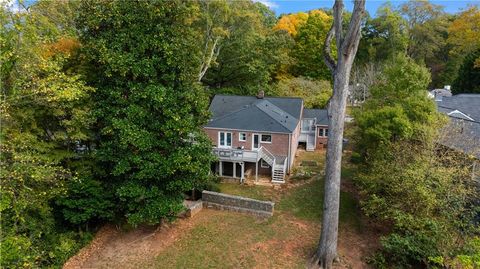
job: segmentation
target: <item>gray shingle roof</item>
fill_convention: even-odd
[[[303,112],[303,118],[315,118],[316,120],[316,124],[321,125],[328,125],[328,114],[326,109],[304,109]]]
[[[449,116],[450,122],[443,130],[444,135],[441,138],[440,143],[451,148],[453,148],[474,156],[480,160],[480,94],[460,94],[449,97],[443,97],[441,101],[437,101],[437,105],[438,111]]]
[[[440,143],[446,146],[463,152],[474,156],[478,159],[480,159],[480,122],[477,122],[466,120],[450,117],[450,122],[443,129],[443,134],[440,139]]]
[[[459,94],[449,97],[443,97],[441,101],[437,101],[437,104],[441,112],[447,111],[451,112],[457,110],[470,117],[476,122],[480,122],[480,94]]]
[[[431,91],[430,92],[431,96],[436,100],[434,101],[440,101],[444,98],[442,97],[451,97],[452,95],[451,91],[446,89],[435,89]]]
[[[269,132],[292,133],[298,124],[303,101],[299,98],[266,97],[261,99],[251,96],[215,95],[212,101],[209,109],[212,114],[212,118],[205,127],[246,130],[265,132]]]

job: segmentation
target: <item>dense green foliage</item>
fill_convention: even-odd
[[[310,12],[307,20],[303,26],[299,28],[298,34],[295,37],[295,45],[292,49],[292,53],[291,54],[294,60],[294,64],[291,68],[291,73],[296,76],[303,76],[315,79],[330,80],[331,76],[330,72],[324,62],[324,56],[323,51],[324,41],[331,26],[334,18],[321,10],[315,10]]]
[[[100,6],[97,2],[85,1],[82,6],[78,22],[89,76],[89,83],[96,88],[93,98],[96,104],[94,108],[97,119],[99,141],[96,155],[100,164],[107,172],[103,181],[116,198],[119,214],[124,215],[130,224],[149,223],[158,223],[162,217],[173,217],[182,209],[183,192],[199,187],[209,180],[209,164],[212,159],[211,146],[200,128],[208,119],[208,98],[195,80],[199,58],[199,47],[195,44],[196,33],[193,28],[191,14],[197,10],[195,3],[175,1],[134,3],[130,2],[104,1]]]
[[[359,174],[356,182],[362,193],[362,207],[367,215],[383,222],[392,231],[382,239],[382,253],[375,260],[377,266],[382,267],[387,265],[405,267],[431,264],[433,260],[449,260],[464,250],[460,242],[465,242],[473,232],[472,221],[474,210],[470,207],[471,203],[470,167],[468,159],[438,147],[435,140],[444,121],[437,112],[433,102],[426,96],[425,89],[429,82],[429,74],[427,69],[416,64],[412,59],[398,56],[385,65],[377,84],[372,87],[371,98],[354,114],[357,121],[356,139],[356,155],[363,172]]]
[[[1,266],[6,268],[27,267],[58,267],[90,238],[90,232],[106,221],[153,224],[174,217],[182,207],[183,193],[188,190],[210,186],[209,164],[212,160],[210,143],[200,129],[208,120],[208,100],[215,93],[246,94],[251,95],[262,89],[269,95],[303,97],[307,108],[324,108],[331,94],[331,78],[323,60],[323,41],[333,21],[328,9],[277,16],[261,3],[249,1],[135,1],[93,0],[65,1],[35,1],[15,12],[4,1],[0,5],[0,71],[1,101],[0,160]],[[462,226],[463,234],[456,233],[468,215],[466,209],[468,188],[463,188],[464,166],[448,165],[434,156],[433,142],[440,121],[434,106],[424,95],[425,88],[451,83],[458,76],[453,88],[455,92],[478,92],[478,88],[479,10],[473,7],[454,16],[445,14],[442,8],[425,2],[410,2],[400,8],[384,5],[377,11],[377,16],[366,20],[357,60],[358,78],[356,84],[368,100],[357,114],[358,130],[358,158],[367,170],[358,180],[366,198],[363,205],[367,213],[390,224],[393,232],[383,240],[384,254],[397,264],[429,263],[446,265],[461,259],[468,262],[477,259],[478,239],[466,241],[462,249],[453,247],[452,242],[467,235],[467,227]]]
[[[462,74],[457,74],[465,56],[480,48],[480,30],[476,26],[480,21],[480,12],[478,8],[472,7],[456,15],[451,15],[445,12],[443,7],[426,1],[409,1],[395,8],[389,3],[385,4],[379,8],[374,18],[368,17],[363,28],[363,34],[356,61],[357,67],[361,67],[368,63],[376,62],[380,64],[399,53],[406,55],[415,60],[416,64],[424,64],[429,69],[432,80],[428,88],[441,88],[445,85],[451,85],[457,77],[461,79]]]
[[[480,48],[478,50],[468,54],[465,58],[458,72],[458,76],[454,82],[452,91],[454,94],[463,93],[480,93],[480,65],[478,61],[480,58]]]
[[[308,78],[302,77],[294,77],[290,79],[283,79],[277,82],[275,86],[275,91],[276,95],[283,96],[294,96],[301,97],[304,101],[304,107],[309,108],[325,108],[328,101],[332,93],[332,89],[329,81],[323,81],[313,80]]]
[[[365,24],[362,31],[362,38],[360,42],[358,52],[356,58],[357,63],[378,62],[394,57],[399,53],[405,53],[408,45],[407,26],[407,22],[399,13],[394,11],[390,3],[386,3],[377,10],[376,18],[367,17]]]
[[[434,130],[433,125],[439,120],[434,103],[428,99],[425,90],[430,80],[429,74],[427,69],[414,63],[412,59],[402,56],[396,56],[384,67],[376,84],[371,87],[370,99],[363,105],[361,110],[356,116],[359,128],[364,131],[360,132],[358,137],[359,143],[359,149],[364,159],[368,160],[369,156],[377,154],[377,151],[383,151],[383,147],[388,146],[390,142],[399,141],[403,139],[413,139],[422,141],[427,138],[432,137],[431,132]]]
[[[291,46],[291,38],[284,33],[273,31],[272,27],[273,23],[276,19],[271,10],[260,4],[256,4],[249,1],[232,1],[224,4],[225,21],[220,28],[227,32],[226,36],[221,39],[217,45],[218,51],[218,55],[201,81],[212,90],[211,94],[220,93],[230,93],[244,95],[254,95],[261,89],[265,90],[269,87],[269,83],[272,79],[272,75],[285,58],[284,55],[284,50]]]
[[[75,8],[75,3],[42,2],[32,7],[28,13],[12,13],[2,6],[0,10],[1,14],[2,66],[1,120],[2,126],[0,135],[1,153],[0,161],[1,215],[1,267],[9,268],[24,267],[38,267],[50,265],[61,265],[68,257],[76,252],[88,235],[69,231],[52,206],[57,199],[66,193],[68,183],[83,177],[77,173],[76,166],[91,159],[88,149],[81,152],[76,150],[79,144],[87,145],[91,139],[90,127],[92,123],[90,95],[94,92],[93,88],[86,85],[82,77],[72,72],[71,65],[74,61],[76,48],[79,46],[68,18]]]

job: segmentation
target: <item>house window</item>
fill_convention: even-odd
[[[319,128],[318,131],[319,129],[318,136],[321,137],[327,137],[328,135],[328,129],[326,128]]]
[[[270,168],[270,166],[267,162],[262,159],[261,160],[261,168]]]
[[[241,132],[240,134],[239,132],[239,141],[246,141],[247,136],[246,133]]]
[[[219,132],[219,147],[231,147],[232,145],[232,133],[230,132]]]
[[[272,141],[272,136],[270,135],[261,135],[261,142],[264,143],[271,143]]]
[[[313,130],[314,126],[314,120],[312,119],[305,119],[307,120],[302,120],[302,128],[301,126],[302,132],[309,132]]]

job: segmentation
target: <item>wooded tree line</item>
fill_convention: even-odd
[[[458,14],[446,14],[442,7],[423,1],[412,1],[395,8],[389,4],[382,5],[374,18],[367,17],[363,30],[363,35],[358,52],[353,83],[364,87],[361,100],[365,100],[365,87],[368,91],[366,101],[360,108],[354,109],[354,150],[352,161],[357,162],[359,167],[355,182],[360,191],[362,209],[372,219],[388,230],[381,239],[381,250],[369,260],[377,268],[399,267],[404,268],[423,266],[446,268],[473,268],[480,265],[480,244],[478,218],[480,212],[478,196],[479,188],[472,180],[472,158],[442,147],[440,143],[441,137],[450,135],[442,131],[448,119],[436,112],[435,104],[425,95],[425,89],[440,88],[451,84],[453,93],[478,93],[480,33],[478,29],[480,14],[478,7],[470,7]]]
[[[362,210],[373,220],[387,230],[381,240],[382,249],[370,259],[371,263],[380,268],[398,267],[403,268],[426,266],[445,268],[474,268],[480,263],[480,233],[478,219],[480,215],[478,182],[473,181],[472,172],[474,158],[441,146],[441,136],[450,136],[441,128],[449,121],[446,117],[436,112],[435,104],[424,93],[430,81],[430,75],[426,67],[416,64],[414,60],[405,56],[396,56],[383,66],[371,88],[371,95],[361,107],[354,110],[356,124],[353,128],[354,146],[352,161],[358,164],[358,172],[354,181],[360,190]]]
[[[428,88],[441,88],[445,85],[452,85],[453,93],[472,92],[478,92],[478,82],[474,79],[464,80],[465,74],[478,72],[478,68],[468,61],[468,57],[474,57],[478,62],[478,50],[480,46],[480,38],[478,27],[480,20],[480,12],[477,6],[472,6],[457,14],[450,14],[445,12],[442,6],[433,4],[426,1],[412,1],[395,8],[389,2],[378,9],[375,17],[367,17],[363,30],[363,34],[356,63],[362,65],[373,62],[381,63],[390,59],[398,54],[402,54],[411,58],[418,64],[427,66],[432,78]]]
[[[304,97],[306,107],[324,108],[331,94],[331,75],[323,60],[323,43],[333,19],[331,10],[319,10],[276,17],[265,5],[248,1],[141,1],[83,0],[79,1],[38,1],[30,6],[19,6],[19,12],[2,3],[0,11],[1,113],[1,161],[0,165],[1,191],[1,265],[8,268],[59,266],[91,237],[91,230],[106,221],[136,225],[143,223],[155,224],[163,219],[174,218],[182,207],[183,193],[194,188],[208,188],[214,179],[210,176],[211,146],[200,127],[207,122],[209,98],[217,93],[251,95],[262,89],[269,95]],[[457,72],[472,79],[458,79],[453,89],[468,92],[478,91],[479,10],[473,7],[457,15],[446,14],[439,7],[426,3],[411,2],[398,10],[388,5],[381,7],[376,17],[365,19],[356,65],[359,75],[369,63],[385,67],[399,54],[409,56],[405,62],[428,66],[434,79],[430,86],[442,86],[455,79]],[[415,118],[432,112],[430,105],[424,105]],[[426,78],[416,88],[424,90],[430,85]],[[393,115],[393,120],[404,119],[402,115]],[[398,113],[385,108],[385,114]],[[421,75],[429,74],[427,69],[422,69]],[[371,95],[375,97],[375,89],[371,87]],[[414,132],[405,126],[405,133]]]

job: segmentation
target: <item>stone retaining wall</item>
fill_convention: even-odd
[[[221,210],[226,210],[247,213],[253,214],[257,216],[265,217],[269,217],[273,216],[274,206],[275,203],[268,201],[262,201],[243,197],[208,191],[203,191],[202,194],[203,208],[211,208]]]
[[[199,212],[200,212],[203,207],[203,203],[202,200],[192,201],[186,201],[188,200],[184,201],[184,206],[186,207],[186,211],[185,213],[186,217],[192,217],[198,213]]]

